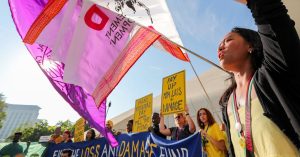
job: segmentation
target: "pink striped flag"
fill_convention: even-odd
[[[28,32],[24,40],[29,43],[36,42],[40,44],[49,45],[54,48],[51,59],[62,62],[65,64],[63,81],[80,86],[93,96],[96,104],[100,104],[110,93],[115,87],[130,68],[153,42],[160,37],[160,34],[154,32],[146,28],[136,25],[135,22],[119,14],[113,12],[101,6],[97,5],[90,1],[70,1],[65,4],[64,8],[58,5],[63,2],[58,2],[51,11],[47,11],[52,7],[46,7],[43,13],[48,12],[53,14],[49,16],[39,16],[34,23]],[[53,13],[60,9],[63,10],[54,15]],[[77,8],[81,8],[79,12]],[[52,20],[48,19],[52,16]],[[66,12],[64,15],[62,11]],[[41,27],[43,30],[39,31]]]
[[[103,135],[107,138],[112,146],[117,146],[117,142],[110,132],[105,129],[105,99],[117,85],[128,71],[145,51],[150,46],[156,41],[167,51],[177,58],[185,61],[189,61],[188,57],[184,54],[178,46],[168,40],[159,33],[148,28],[137,25],[134,21],[129,19],[124,16],[111,11],[88,0],[74,0],[70,1],[64,0],[9,0],[10,6],[14,21],[21,36],[31,54],[54,87],[74,109]]]
[[[82,87],[64,82],[63,80],[64,72],[64,66],[65,66],[62,62],[56,61],[51,60],[50,57],[53,53],[52,49],[48,46],[41,44],[31,44],[33,45],[26,44],[27,48],[39,66],[50,82],[57,91],[71,106],[75,110],[84,118],[88,121],[90,125],[96,128],[108,141],[112,146],[117,146],[118,144],[114,137],[112,133],[107,131],[105,127],[106,110],[106,106],[105,99],[102,103],[98,109],[92,95],[87,92]],[[42,0],[38,1],[34,0],[9,0],[9,3],[13,19],[16,25],[18,31],[22,39],[24,39],[26,34],[32,25],[35,25],[35,20],[39,17],[43,16],[48,18],[47,15],[51,15],[53,16],[57,13],[49,11],[49,6],[60,6],[53,3],[60,1],[53,0],[48,2],[47,0]],[[41,32],[42,29],[38,30]],[[52,19],[48,19],[49,21]]]

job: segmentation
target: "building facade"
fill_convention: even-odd
[[[3,126],[0,130],[0,141],[4,141],[7,137],[11,135],[15,129],[22,126],[23,125],[31,125],[37,122],[37,118],[39,114],[39,111],[41,108],[35,105],[22,105],[6,104],[6,107],[4,111],[5,111],[6,115],[5,122],[4,120]]]

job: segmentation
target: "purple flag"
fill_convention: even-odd
[[[66,83],[63,81],[64,71],[64,64],[60,62],[50,60],[50,57],[53,51],[48,47],[41,44],[35,44],[31,45],[27,44],[25,45],[43,72],[57,91],[72,107],[76,111],[102,134],[109,142],[113,147],[117,146],[118,144],[111,132],[107,132],[105,127],[106,107],[105,100],[101,103],[99,110],[92,96],[82,88],[78,86],[71,84]],[[23,40],[27,32],[35,20],[39,15],[47,4],[49,0],[9,0],[10,7],[12,15],[14,21],[18,31]]]

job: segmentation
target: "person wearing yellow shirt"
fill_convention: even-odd
[[[225,157],[226,148],[225,143],[225,137],[221,130],[219,126],[215,121],[210,111],[205,108],[202,108],[198,110],[197,114],[197,118],[198,126],[200,127],[200,131],[202,139],[202,144],[203,150],[207,155],[209,157]]]
[[[55,133],[51,135],[49,142],[52,143],[58,144],[63,142],[63,138],[61,134],[61,127],[57,127],[54,132]]]

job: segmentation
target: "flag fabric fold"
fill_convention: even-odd
[[[80,14],[78,11],[73,14],[67,14],[63,16],[60,14],[52,19],[36,39],[37,43],[54,47],[61,49],[57,51],[53,51],[51,59],[63,62],[65,66],[63,81],[72,84],[79,85],[94,97],[96,104],[100,104],[110,93],[120,81],[122,78],[131,67],[145,51],[148,47],[160,37],[160,34],[154,32],[146,28],[136,25],[135,22],[122,15],[113,12],[90,1],[84,1],[76,5],[81,7]],[[71,17],[77,21],[68,24],[68,30],[64,31],[58,31],[66,29],[63,27],[64,19],[66,20]],[[64,10],[73,10],[74,5],[70,4],[75,2],[70,1],[65,7]],[[37,36],[29,31],[25,37]],[[67,42],[56,42],[56,37],[61,37],[59,40]],[[41,22],[48,20],[48,16],[46,19],[36,19]],[[56,29],[58,33],[54,34],[49,33]],[[34,30],[35,24],[29,30]],[[57,10],[55,7],[53,12]]]
[[[153,44],[156,48],[158,48],[169,53],[173,56],[180,60],[190,62],[190,60],[187,54],[178,45],[172,42],[164,36],[162,34],[159,39]],[[157,31],[151,26],[147,27],[155,32]]]
[[[138,22],[140,25],[149,27],[152,30],[156,29],[154,30],[158,33],[162,35],[154,44],[154,46],[160,49],[169,53],[173,56],[183,61],[190,61],[188,56],[186,52],[180,48],[177,44],[183,45],[178,32],[175,25],[170,11],[167,4],[166,0],[133,0],[135,1],[129,0],[107,0],[103,1],[99,0],[91,0],[104,7],[121,14],[133,20]]]
[[[98,109],[93,96],[86,92],[82,87],[71,84],[66,83],[63,81],[64,71],[64,64],[60,62],[51,60],[50,57],[53,51],[48,46],[40,44],[31,44],[33,45],[26,44],[27,48],[39,66],[42,71],[59,94],[70,104],[72,108],[78,112],[80,116],[87,120],[91,126],[95,127],[108,141],[112,146],[117,146],[118,143],[111,132],[108,132],[105,126],[106,111],[106,105],[104,100]],[[23,40],[31,26],[47,4],[47,0],[39,0],[41,1],[29,0],[25,1],[21,0],[9,0],[9,3],[13,19],[16,25],[18,32]]]
[[[154,42],[172,55],[184,61],[189,61],[188,57],[178,46],[156,31],[152,29],[141,26],[125,16],[112,11],[106,7],[96,4],[90,0],[74,0],[70,1],[64,0],[60,1],[54,0],[9,0],[11,10],[13,18],[19,33],[31,54],[53,86],[72,107],[75,110],[104,136],[113,147],[119,145],[110,131],[109,133],[105,127],[106,109],[105,99],[117,85],[128,71],[141,56]],[[150,17],[151,23],[155,23],[159,12],[151,16],[151,10],[141,0],[137,3]],[[131,7],[129,8],[137,11],[139,10]],[[169,15],[163,18],[168,19]],[[160,3],[159,1],[155,0],[155,2]]]

